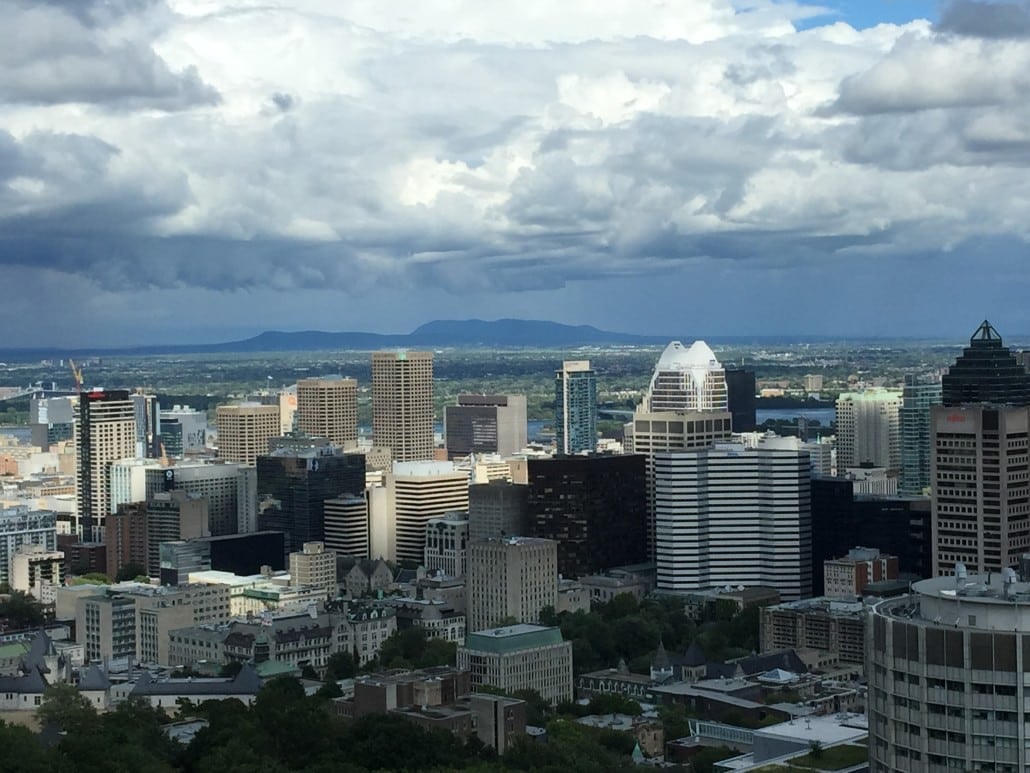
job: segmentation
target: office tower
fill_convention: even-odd
[[[327,550],[322,542],[309,542],[303,544],[302,550],[289,553],[290,584],[294,586],[315,586],[325,588],[333,599],[338,593],[337,575],[337,554],[331,550]]]
[[[166,468],[147,469],[145,473],[146,483],[145,493],[147,500],[158,492],[176,490],[207,497],[209,504],[209,528],[213,536],[233,534],[243,530],[240,525],[252,521],[256,510],[255,495],[256,475],[253,469],[240,464],[189,462]]]
[[[942,388],[940,383],[921,383],[913,376],[906,376],[902,397],[902,406],[900,410],[901,438],[901,475],[899,493],[905,496],[919,496],[930,488],[931,454],[930,411],[932,406],[941,404]]]
[[[465,576],[467,569],[467,556],[469,537],[469,521],[467,513],[446,513],[443,517],[430,519],[427,523],[423,563],[428,572],[442,572],[445,576],[456,577]]]
[[[268,443],[270,438],[279,436],[281,426],[278,406],[249,402],[238,405],[228,405],[218,406],[216,410],[216,421],[218,436],[218,455],[221,460],[249,465],[254,465],[258,456],[268,453]]]
[[[110,496],[110,467],[113,462],[136,455],[136,433],[135,406],[126,390],[115,391],[90,391],[80,395],[78,421],[75,426],[75,444],[78,456],[77,463],[76,490],[78,511],[78,523],[74,524],[75,533],[88,542],[103,540],[104,520],[112,510]]]
[[[597,443],[597,389],[595,372],[591,369],[589,360],[564,361],[562,368],[556,372],[555,385],[555,417],[556,453],[566,455],[594,451]]]
[[[531,534],[528,504],[528,486],[496,480],[488,483],[469,486],[469,537],[474,540],[515,536],[527,536]]]
[[[324,501],[349,493],[363,491],[365,483],[364,457],[359,454],[343,454],[338,447],[320,445],[300,436],[289,444],[280,446],[270,453],[257,458],[257,492],[263,505],[270,502],[258,515],[259,530],[277,530],[286,533],[286,550],[295,550],[307,542],[324,542]]]
[[[533,536],[558,541],[558,572],[568,578],[577,578],[613,567],[637,563],[646,559],[646,498],[645,457],[641,455],[581,456],[548,459],[529,459],[528,464],[529,488],[528,500]]]
[[[931,470],[934,556],[934,575],[950,574],[959,561],[973,572],[990,572],[1017,565],[1023,553],[1030,551],[1030,483],[1027,472],[1029,416],[1026,408],[991,405],[965,405],[957,407],[934,406],[931,410],[933,461]]]
[[[898,557],[900,572],[919,577],[929,577],[933,571],[933,546],[930,499],[920,497],[880,497],[855,495],[855,481],[842,478],[814,478],[811,483],[813,590],[824,586],[824,562],[845,554],[855,546],[871,547]]]
[[[74,424],[77,411],[78,397],[62,397],[34,398],[30,402],[30,428],[32,444],[41,448],[44,452],[49,451],[51,446],[65,440],[73,439],[74,433]]]
[[[295,422],[298,430],[312,436],[323,437],[344,450],[356,449],[358,436],[357,417],[357,381],[351,378],[325,376],[320,378],[303,379],[298,381],[296,395],[297,405]]]
[[[157,578],[160,574],[160,543],[167,541],[173,541],[196,537],[208,536],[208,502],[206,497],[190,494],[180,490],[156,493],[147,503],[147,540],[148,552],[147,571],[149,576]]]
[[[900,412],[902,405],[902,393],[895,391],[877,388],[855,393],[841,393],[836,403],[837,433],[837,469],[842,472],[850,468],[862,466],[882,467],[891,470],[899,470],[901,466],[901,435]]]
[[[176,460],[187,455],[203,452],[206,447],[208,425],[206,413],[176,404],[172,409],[160,411],[160,439],[163,446],[163,455]]]
[[[867,624],[865,673],[868,679],[869,770],[873,772],[937,773],[943,771],[1005,771],[1009,773],[1030,770],[1030,749],[1025,742],[1025,718],[1030,711],[1030,695],[1022,685],[1030,665],[1030,610],[1024,601],[1030,594],[1030,585],[1007,572],[979,575],[969,572],[967,576],[934,578],[915,583],[911,595],[884,600],[871,608]]]
[[[55,550],[57,546],[56,523],[56,513],[46,510],[30,510],[28,506],[21,505],[8,508],[0,507],[0,583],[10,583],[10,560],[21,547],[28,545],[39,545],[48,550]]]
[[[209,571],[220,571],[245,577],[259,574],[264,566],[276,570],[284,568],[285,545],[283,532],[267,531],[244,534],[203,537],[161,543],[159,552],[161,568],[160,580],[162,585],[180,585],[188,583],[190,573]]]
[[[752,432],[758,430],[756,411],[756,379],[754,371],[738,367],[726,367],[725,374],[728,408],[732,416],[732,426],[734,432]]]
[[[697,340],[688,348],[678,341],[673,341],[665,349],[657,361],[643,405],[646,412],[721,411],[728,410],[727,384],[724,369],[705,342]]]
[[[324,542],[327,548],[333,550],[341,555],[362,559],[369,558],[370,546],[369,519],[368,503],[363,493],[352,493],[326,500],[324,504]]]
[[[498,454],[503,457],[511,456],[526,447],[528,441],[527,430],[527,405],[525,395],[466,395],[458,395],[457,405],[444,407],[444,426],[445,444],[448,458],[453,460],[467,457],[473,454]]]
[[[370,489],[371,557],[389,560],[406,561],[417,565],[423,561],[427,522],[448,512],[467,512],[469,483],[467,473],[456,470],[452,462],[395,462],[392,471],[384,475],[384,487]]]
[[[946,406],[956,406],[973,403],[992,403],[1001,405],[1030,406],[1030,374],[1004,344],[998,332],[985,320],[970,339],[970,343],[942,379],[942,403]]]
[[[555,608],[557,601],[558,575],[558,544],[554,540],[525,537],[509,537],[501,539],[475,540],[469,544],[467,590],[467,631],[478,631],[493,627],[510,620],[521,623],[539,623],[541,610],[547,607]]]
[[[105,526],[106,564],[106,573],[112,579],[116,578],[124,566],[134,564],[146,570],[149,560],[149,551],[147,525],[147,506],[145,500],[119,506],[117,512],[108,516]]]
[[[110,465],[110,508],[116,512],[122,505],[131,503],[142,502],[147,499],[146,488],[146,473],[147,469],[158,470],[162,469],[159,461],[155,459],[135,458],[118,460]]]
[[[812,595],[810,480],[810,462],[796,438],[767,438],[751,449],[739,444],[718,444],[715,448],[678,452],[663,452],[655,454],[657,588],[671,592],[697,591],[725,585],[774,587],[788,601]]]
[[[136,447],[135,456],[139,458],[160,458],[161,454],[160,431],[160,405],[155,395],[148,395],[139,390],[129,396],[134,408],[136,435]]]
[[[407,462],[432,460],[434,447],[433,356],[431,352],[402,351],[374,352],[372,358],[372,389],[373,433],[376,446],[390,447],[394,462]]]

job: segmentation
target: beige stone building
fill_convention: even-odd
[[[296,586],[313,586],[325,588],[332,598],[338,593],[337,574],[337,555],[335,551],[327,550],[323,542],[310,542],[304,543],[301,551],[289,553],[290,584]]]
[[[522,537],[503,538],[470,542],[468,560],[468,591],[467,608],[469,631],[481,631],[511,619],[519,623],[538,623],[541,609],[548,606],[557,607],[558,597],[557,544],[552,540]]]
[[[331,377],[301,379],[297,384],[297,396],[296,425],[299,430],[311,436],[326,438],[347,451],[357,447],[358,432],[357,425],[357,382],[354,378]]]
[[[390,447],[395,462],[432,460],[434,447],[433,358],[432,352],[401,351],[373,352],[372,359],[372,389],[373,431],[375,445]]]
[[[255,465],[258,456],[268,454],[269,450],[269,440],[280,435],[281,429],[280,411],[278,405],[263,405],[256,403],[242,403],[244,404],[219,406],[216,410],[216,422],[218,433],[218,456],[224,460],[249,465]]]
[[[484,686],[492,686],[510,693],[524,689],[533,689],[553,705],[573,697],[572,642],[563,641],[560,628],[520,624],[470,633],[464,646],[457,649],[457,664],[459,669],[470,671],[473,689]]]

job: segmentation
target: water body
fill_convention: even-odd
[[[12,436],[19,440],[19,442],[28,443],[31,441],[31,429],[28,427],[0,427],[0,435],[5,435]]]
[[[784,409],[760,409],[756,411],[756,421],[759,426],[768,420],[781,421],[795,421],[800,418],[804,418],[810,422],[819,421],[821,426],[828,427],[836,420],[835,408],[800,409],[790,408]]]

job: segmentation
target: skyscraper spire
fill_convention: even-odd
[[[943,404],[952,407],[968,404],[987,403],[1020,406],[1030,405],[1030,376],[1003,342],[1001,337],[988,320],[983,320],[970,339],[969,345],[942,380]]]

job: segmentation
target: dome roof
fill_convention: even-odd
[[[673,341],[665,348],[656,366],[656,370],[673,371],[678,371],[702,368],[718,368],[720,365],[713,351],[704,341],[697,340],[687,349],[680,341]]]

